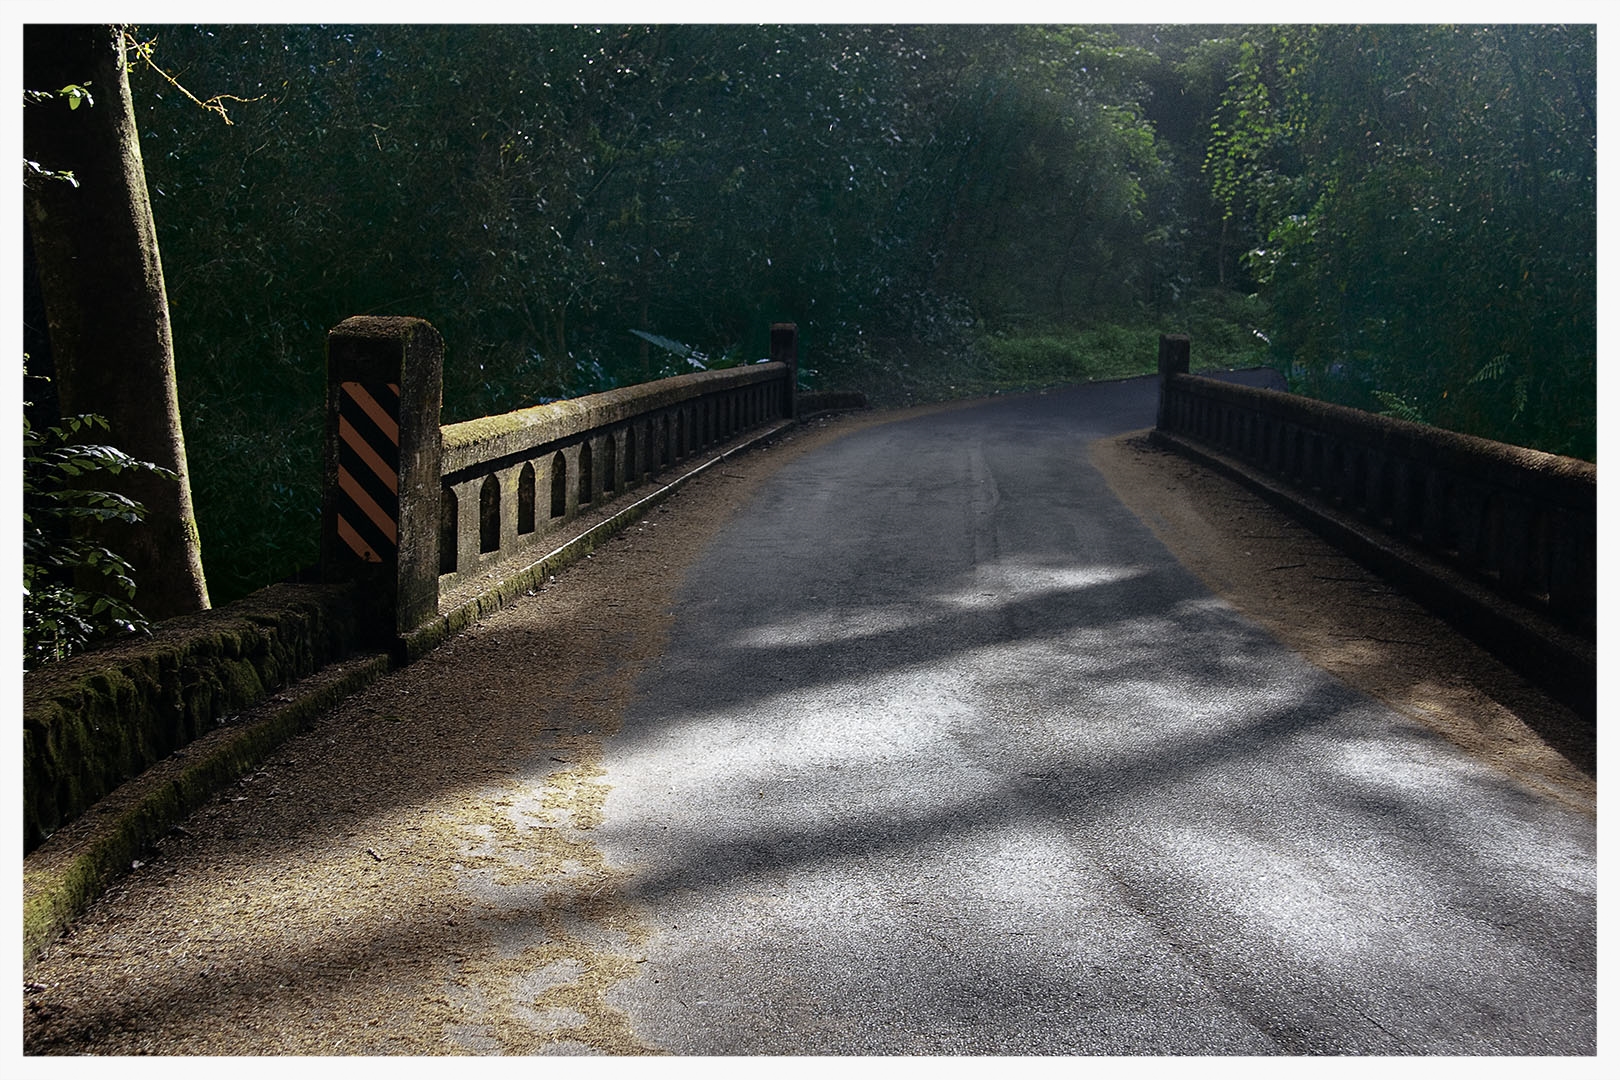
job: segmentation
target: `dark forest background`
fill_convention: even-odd
[[[1150,370],[1160,332],[1190,332],[1196,368],[1274,364],[1300,392],[1475,434],[1596,460],[1595,30],[1591,27],[775,26],[143,26],[155,61],[196,97],[225,94],[229,124],[144,63],[130,72],[172,313],[181,406],[206,571],[217,604],[313,563],[318,529],[325,331],[354,313],[419,315],[447,340],[446,422],[764,355],[771,321],[798,322],[807,387],[864,391],[879,406],[977,395]]]

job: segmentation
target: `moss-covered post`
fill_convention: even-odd
[[[784,418],[795,419],[797,414],[798,340],[796,323],[778,323],[771,326],[770,334],[771,360],[787,363],[788,371],[782,405]]]
[[[417,629],[438,614],[441,468],[440,412],[442,393],[443,341],[428,322],[417,318],[358,316],[347,319],[329,332],[327,347],[328,376],[321,559],[323,578],[330,582],[356,581],[365,588],[378,633],[391,639]]]
[[[1190,336],[1183,334],[1162,334],[1159,340],[1158,368],[1159,378],[1159,400],[1155,426],[1162,429],[1166,426],[1167,383],[1170,376],[1176,374],[1188,374],[1190,370]]]

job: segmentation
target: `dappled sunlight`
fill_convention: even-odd
[[[653,928],[660,982],[627,984],[622,993],[655,1030],[691,1032],[691,1048],[816,1052],[822,1031],[875,1031],[859,1046],[929,1050],[982,1048],[977,1010],[993,1009],[1023,1045],[1137,1046],[1254,1052],[1462,1052],[1556,1040],[1586,1021],[1537,1015],[1505,1043],[1489,1021],[1502,979],[1482,970],[1495,956],[1514,966],[1535,949],[1478,914],[1543,905],[1574,942],[1543,957],[1536,977],[1550,1001],[1579,997],[1585,867],[1527,885],[1541,863],[1520,857],[1525,846],[1578,848],[1589,836],[1547,844],[1565,818],[1519,814],[1524,794],[1295,655],[1195,581],[1109,500],[1081,501],[1088,479],[1030,451],[1044,433],[1033,423],[1009,446],[989,411],[955,414],[918,442],[949,447],[939,460],[879,450],[898,469],[881,492],[852,497],[825,528],[774,504],[746,523],[690,582],[670,656],[648,675],[604,761],[613,784],[597,839]],[[1399,1005],[1419,985],[1443,987],[1456,1023]],[[793,482],[819,492],[860,471],[840,457]],[[938,488],[939,469],[957,470],[958,500]],[[765,585],[750,592],[741,582],[746,563]],[[862,463],[853,438],[836,448]]]
[[[974,581],[960,589],[934,594],[934,601],[956,608],[978,610],[997,608],[1012,602],[1027,601],[1054,594],[1072,593],[1092,587],[1128,581],[1150,573],[1150,568],[1145,566],[1051,566],[1029,565],[1010,560],[1002,560],[980,566]]]
[[[610,745],[614,785],[602,834],[609,838],[641,836],[652,821],[661,839],[680,833],[697,843],[792,849],[816,832],[866,837],[862,847],[922,843],[1012,817],[1030,824],[1051,811],[1044,794],[1061,789],[1070,795],[1196,775],[1203,763],[1263,751],[1264,740],[1251,741],[1252,715],[1280,715],[1322,689],[1319,682],[1257,678],[1240,656],[1227,678],[1207,678],[1208,658],[1167,648],[1168,620],[1149,617],[1026,640],[984,641],[851,677],[805,681],[750,695],[724,708],[688,709],[666,705],[656,723],[632,726]],[[1209,704],[1188,708],[1189,660],[1199,669]],[[718,799],[732,807],[722,819],[687,815],[688,805]],[[1108,814],[1107,801],[1061,806],[1054,816]],[[986,734],[1000,731],[1000,746],[974,748]]]
[[[739,631],[730,639],[737,653],[707,653],[697,669],[733,672],[716,690],[723,704],[690,702],[678,688],[662,681],[657,723],[632,725],[612,743],[616,770],[672,777],[687,775],[709,787],[735,774],[744,784],[810,764],[896,769],[909,755],[931,756],[966,743],[972,734],[1011,720],[1027,731],[1082,733],[1095,754],[1119,734],[1122,746],[1151,746],[1210,731],[1213,711],[1238,724],[1242,707],[1272,710],[1297,700],[1309,687],[1269,679],[1253,650],[1216,653],[1176,645],[1191,621],[1233,622],[1230,608],[1208,596],[1180,600],[1170,612],[1125,618],[1104,617],[1096,626],[1078,598],[1085,590],[1140,577],[1145,570],[1052,569],[1025,577],[1043,584],[964,611],[916,604],[914,616],[897,604],[839,614],[835,609],[807,612],[800,624],[777,622]],[[1187,709],[1186,686],[1195,673],[1209,702]],[[1112,719],[1137,716],[1149,730],[1118,732]],[[1046,620],[1009,633],[1006,624],[1033,612]],[[1054,699],[1052,689],[1071,686],[1074,696]],[[1225,645],[1264,638],[1227,635]],[[882,639],[900,635],[904,649]]]
[[[741,648],[763,649],[781,646],[811,647],[835,644],[853,639],[905,629],[915,624],[921,614],[915,606],[891,604],[867,608],[829,608],[822,611],[805,613],[788,621],[744,628],[734,636],[731,643]]]
[[[814,822],[837,827],[875,811],[900,817],[928,817],[950,808],[931,803],[929,792],[904,781],[908,770],[954,754],[954,728],[974,722],[977,715],[954,682],[912,671],[886,673],[861,682],[839,682],[750,700],[745,708],[720,710],[689,716],[614,747],[615,790],[608,796],[611,809],[637,777],[657,778],[643,795],[669,811],[649,808],[667,830],[690,799],[718,791],[729,792],[748,806],[749,814],[731,821],[690,821],[694,837],[712,828],[770,830],[778,825],[777,812],[809,815]],[[967,783],[952,790],[951,798],[984,796],[986,785]]]
[[[1355,731],[1373,717],[1352,709],[1355,725],[1316,728],[1310,763],[1296,778],[1251,774],[1249,800],[1222,807],[1213,792],[1178,792],[1188,819],[1145,839],[1135,874],[1154,894],[1168,923],[1212,925],[1201,942],[1223,970],[1257,962],[1278,994],[1288,994],[1303,1008],[1363,1016],[1435,1053],[1480,1052],[1502,1034],[1500,1004],[1524,993],[1523,978],[1579,982],[1591,961],[1572,940],[1503,932],[1516,924],[1541,922],[1590,930],[1591,863],[1580,836],[1508,813],[1490,788],[1488,772],[1436,745],[1393,744]],[[1390,996],[1417,979],[1448,1003],[1445,1022],[1393,1007]],[[1552,1031],[1581,1020],[1552,1014],[1527,1024]],[[1290,793],[1299,787],[1315,793],[1303,802]],[[1265,812],[1288,801],[1287,817]]]
[[[853,605],[794,611],[791,617],[739,629],[729,643],[741,649],[767,649],[777,647],[809,648],[835,645],[933,624],[955,612],[994,612],[1018,604],[1065,597],[1090,588],[1128,581],[1150,573],[1149,567],[1061,566],[1027,565],[1014,560],[997,560],[976,566],[970,580],[955,589],[901,603]]]
[[[809,600],[791,616],[731,631],[725,648],[683,658],[677,684],[662,678],[648,716],[630,724],[609,746],[614,784],[604,835],[628,836],[654,823],[658,837],[772,847],[814,830],[879,838],[896,831],[926,841],[942,829],[973,829],[983,817],[1037,819],[1024,787],[1055,782],[1080,791],[1186,771],[1213,753],[1217,761],[1259,749],[1245,734],[1254,715],[1282,715],[1321,689],[1317,678],[1280,678],[1268,639],[1240,626],[1229,606],[1214,597],[1157,584],[1166,605],[1125,614],[1109,591],[1149,583],[1155,572],[1143,565],[1069,565],[1007,557],[972,566],[954,584],[914,603],[818,608]],[[722,820],[688,815],[685,807],[718,798],[733,807]],[[1002,744],[986,755],[982,739],[999,730]]]
[[[1484,862],[1500,858],[1528,871],[1521,885],[1527,903],[1560,902],[1585,887],[1595,862],[1580,833],[1539,831],[1526,827],[1539,811],[1538,797],[1504,781],[1499,773],[1480,763],[1461,760],[1437,743],[1394,746],[1367,738],[1339,741],[1327,769],[1332,779],[1324,780],[1324,795],[1360,812],[1380,829],[1379,842],[1405,844],[1416,850],[1437,839]],[[1481,790],[1494,792],[1490,813],[1476,812]]]
[[[116,946],[145,961],[122,972],[99,970],[110,1014],[86,1013],[79,1020],[92,1031],[109,1022],[142,1031],[153,1018],[184,1014],[196,1028],[189,1052],[239,1053],[242,1037],[282,1053],[524,1052],[563,1035],[597,1049],[636,1049],[618,1014],[597,1004],[608,985],[631,974],[641,926],[612,891],[614,879],[586,831],[594,821],[601,790],[589,766],[536,766],[492,782],[451,784],[416,801],[327,817],[319,830],[292,831],[219,807],[219,824],[229,848],[188,872],[183,892],[146,886],[167,917],[117,937]],[[248,1032],[232,1019],[248,1004],[279,1022]],[[568,984],[548,989],[522,977],[549,968],[571,975]],[[555,999],[556,1008],[531,1009],[508,998],[515,992],[542,1006]]]
[[[1505,694],[1499,699],[1484,691],[1464,670],[1448,670],[1443,677],[1414,679],[1385,678],[1380,695],[1407,714],[1418,718],[1446,739],[1478,756],[1485,757],[1529,787],[1588,815],[1596,814],[1596,786],[1592,777],[1554,748],[1556,738],[1568,736],[1568,714],[1563,710],[1554,711],[1531,703],[1516,703],[1519,712],[1503,703],[1515,699]],[[1527,723],[1526,715],[1542,724],[1540,732]],[[1379,670],[1385,675],[1398,670],[1392,663]]]
[[[1476,880],[1519,905],[1580,905],[1579,836],[1550,842],[1546,823],[1501,814],[1513,791],[1478,793],[1490,772],[1426,740],[1323,673],[1288,655],[1216,597],[1183,592],[1147,571],[984,566],[963,577],[1012,580],[1009,589],[937,589],[912,624],[895,604],[851,614],[848,624],[887,630],[838,638],[751,640],[749,670],[774,673],[769,691],[728,696],[724,709],[669,695],[609,746],[614,785],[599,840],[654,925],[703,926],[729,911],[708,940],[721,951],[766,945],[788,969],[755,982],[746,996],[700,980],[688,987],[717,1027],[747,1024],[760,995],[788,1010],[808,978],[822,989],[815,1010],[935,1017],[943,1040],[961,1034],[960,1008],[1002,978],[1100,997],[1090,1007],[1103,1024],[1139,1024],[1126,971],[1157,967],[1155,997],[1174,996],[1200,1018],[1221,1013],[1230,990],[1289,998],[1293,1009],[1375,1024],[1373,1046],[1425,1046],[1430,1019],[1393,1017],[1365,985],[1405,986],[1419,969],[1433,985],[1454,988],[1459,1027],[1484,1028],[1501,976],[1480,974],[1504,949],[1473,909]],[[1221,1027],[1234,1049],[1275,1051],[1278,1034],[1246,1013]],[[1153,600],[1127,615],[1099,590],[1142,587]],[[883,1000],[873,999],[867,972],[874,963],[891,964]],[[1000,942],[994,961],[966,940]],[[1462,1053],[1472,1044],[1460,1038],[1433,1048]],[[1473,799],[1480,821],[1454,818]],[[886,652],[885,634],[913,646]]]
[[[1471,771],[1460,771],[1454,761],[1441,760],[1418,745],[1392,746],[1386,742],[1369,738],[1336,741],[1331,769],[1344,778],[1368,789],[1385,792],[1390,799],[1405,803],[1430,802],[1439,804],[1478,779]]]
[[[1180,827],[1163,836],[1160,857],[1171,855],[1192,877],[1190,894],[1202,907],[1227,913],[1232,921],[1231,934],[1242,936],[1247,947],[1279,950],[1292,957],[1309,956],[1313,963],[1363,966],[1372,951],[1389,948],[1388,936],[1401,925],[1389,919],[1387,881],[1368,876],[1365,865],[1342,867],[1316,849],[1302,851],[1241,829],[1226,827]]]
[[[772,698],[813,692],[844,702],[867,701],[870,683],[901,676],[896,695],[911,695],[914,680],[1017,696],[1079,679],[1091,695],[1114,695],[1142,670],[1203,680],[1217,697],[1241,690],[1265,705],[1280,694],[1261,669],[1276,662],[1267,636],[1237,622],[1229,604],[1189,589],[1187,582],[1144,567],[1024,566],[1012,561],[983,563],[955,577],[955,586],[910,603],[827,605],[811,595],[752,624],[749,611],[720,609],[700,616],[718,626],[717,641],[702,651],[677,654],[657,678],[659,725],[632,725],[617,742],[632,745],[674,723],[698,722],[718,705],[773,714]],[[1137,588],[1150,596],[1146,605],[1129,600]]]

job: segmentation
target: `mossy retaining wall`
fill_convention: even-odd
[[[116,789],[25,857],[23,872],[23,931],[25,968],[153,843],[231,782],[253,770],[281,742],[310,726],[322,713],[385,674],[391,666],[388,653],[365,653],[328,666],[283,693],[276,693],[229,724],[212,731]]]
[[[269,587],[228,606],[164,622],[152,634],[80,655],[25,675],[23,723],[23,820],[25,853],[32,850],[115,788],[288,685],[349,654],[361,641],[362,618],[352,586],[285,584]]]

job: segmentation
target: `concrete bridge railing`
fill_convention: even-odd
[[[439,615],[444,598],[497,578],[511,565],[527,565],[544,554],[548,538],[587,511],[602,507],[706,448],[772,422],[795,417],[798,333],[792,323],[772,326],[771,360],[733,369],[693,373],[450,425],[439,425],[443,346],[437,332],[422,319],[367,317],[349,318],[329,333],[325,502],[323,506],[322,575],[329,582],[359,581],[377,606],[373,616],[406,640]]]
[[[1534,616],[1542,617],[1589,646],[1596,632],[1597,527],[1596,465],[1278,392],[1241,386],[1188,375],[1189,339],[1178,335],[1161,339],[1158,432],[1205,447],[1326,508],[1364,534],[1380,536]]]
[[[449,590],[502,562],[531,555],[549,533],[574,519],[583,510],[600,506],[650,480],[687,457],[785,414],[782,387],[785,366],[779,361],[729,370],[696,373],[442,427],[439,557],[440,589]]]

